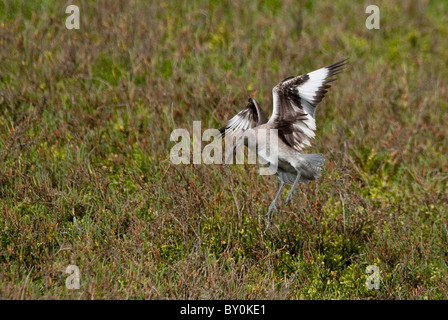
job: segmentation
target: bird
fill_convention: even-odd
[[[263,110],[254,98],[249,98],[247,106],[233,117],[219,131],[222,138],[231,134],[233,139],[231,151],[225,163],[229,164],[238,146],[246,146],[257,154],[268,165],[273,165],[277,169],[275,173],[280,183],[280,186],[265,216],[269,216],[272,211],[278,212],[276,204],[286,184],[292,186],[285,200],[286,206],[291,201],[294,190],[298,183],[307,183],[320,177],[325,160],[324,155],[320,153],[310,154],[303,153],[304,148],[311,146],[311,140],[315,138],[316,123],[315,114],[317,107],[322,100],[330,87],[330,83],[336,80],[336,76],[346,67],[348,61],[345,59],[338,62],[302,75],[288,77],[281,81],[272,89],[273,105],[272,116],[268,119]],[[258,140],[254,143],[250,143],[250,138],[257,136],[261,129],[266,131],[266,137]],[[277,154],[269,152],[273,140],[277,145]]]

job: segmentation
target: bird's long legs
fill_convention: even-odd
[[[281,185],[274,199],[269,207],[268,213],[265,215],[268,216],[274,209],[277,213],[278,212],[276,207],[276,203],[281,193],[282,192],[285,185],[285,183],[283,182],[281,182]]]
[[[298,172],[295,180],[289,192],[285,201],[285,204],[287,204],[291,201],[293,193],[294,190],[296,186],[299,181],[301,176]]]

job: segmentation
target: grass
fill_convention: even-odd
[[[5,299],[446,299],[448,295],[448,157],[448,117],[447,4],[440,1],[379,1],[381,23],[379,31],[365,28],[367,2],[264,1],[259,3],[236,1],[184,1],[156,2],[132,1],[78,1],[82,26],[78,31],[65,29],[65,8],[69,3],[39,0],[31,2],[0,1],[0,298]],[[243,107],[249,96],[254,96],[270,115],[272,86],[287,76],[308,72],[348,57],[351,65],[339,77],[317,111],[317,138],[309,152],[323,152],[327,160],[324,174],[318,182],[301,186],[288,206],[282,204],[269,221],[262,218],[279,185],[274,177],[259,176],[257,166],[170,165],[170,132],[179,127],[192,132],[192,121],[202,121],[202,128],[218,128]],[[80,268],[81,289],[67,290],[65,267],[73,264]],[[366,268],[371,264],[380,267],[380,290],[366,288]]]

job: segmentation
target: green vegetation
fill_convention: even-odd
[[[269,1],[257,2],[229,1],[80,1],[81,30],[66,30],[65,1],[0,1],[0,298],[5,299],[223,299],[446,299],[448,295],[448,59],[447,1],[380,1],[381,29],[369,31],[365,26],[365,2]],[[243,107],[252,94],[270,114],[272,86],[287,76],[308,72],[348,57],[351,65],[338,77],[317,112],[317,139],[308,152],[323,152],[328,160],[321,180],[297,189],[291,205],[280,203],[279,211],[268,220],[263,217],[278,187],[276,177],[259,176],[257,166],[170,165],[170,133],[176,128],[192,129],[192,121],[201,120],[204,128],[218,128]],[[81,274],[81,290],[67,290],[65,268],[71,264],[79,266]],[[366,289],[366,266],[377,265],[382,273],[380,290]]]

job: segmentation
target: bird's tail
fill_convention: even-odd
[[[322,168],[325,162],[325,158],[324,158],[323,154],[301,154],[300,156],[306,160],[312,167],[315,172],[315,176],[313,177],[317,178],[321,176],[321,174]]]
[[[300,182],[307,183],[310,181],[315,180],[321,176],[321,172],[325,161],[323,154],[300,154],[301,159],[305,159],[311,168],[308,167],[307,170],[302,171],[301,174]],[[276,174],[280,181],[288,184],[292,184],[296,178],[297,174],[283,171],[278,171]]]

